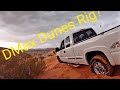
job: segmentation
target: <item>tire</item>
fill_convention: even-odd
[[[98,74],[103,74],[111,76],[113,75],[113,70],[114,72],[113,68],[110,63],[109,63],[107,58],[103,55],[97,55],[93,57],[90,62],[91,70],[93,73]]]
[[[59,63],[62,63],[61,58],[60,60],[59,56],[57,56],[57,59]]]

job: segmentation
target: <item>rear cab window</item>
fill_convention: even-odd
[[[83,29],[75,33],[73,33],[73,43],[75,44],[79,42],[81,42],[88,39],[93,37],[97,35],[95,31],[91,28],[87,29]]]

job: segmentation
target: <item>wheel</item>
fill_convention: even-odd
[[[113,68],[110,63],[109,63],[107,58],[103,55],[98,55],[94,56],[91,60],[90,64],[91,68],[91,71],[96,74],[103,74],[111,76],[113,75]]]
[[[58,55],[57,58],[58,62],[62,63],[61,59],[60,59]]]

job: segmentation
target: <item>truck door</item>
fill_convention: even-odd
[[[88,28],[90,29],[84,29],[77,32],[73,33],[73,45],[74,43],[73,48],[75,53],[76,59],[77,60],[79,64],[86,64],[86,60],[85,60],[83,55],[85,55],[83,53],[85,52],[83,52],[87,47],[88,49],[87,45],[88,47],[87,43],[87,39],[90,38],[91,38],[97,35],[92,28]]]
[[[60,57],[61,61],[66,62],[67,62],[67,59],[65,51],[65,46],[64,39],[61,43],[60,48]]]
[[[73,63],[78,64],[78,62],[76,60],[73,48],[72,47],[72,37],[68,36],[67,38],[66,36],[65,43],[65,48],[64,53],[67,59],[68,64],[69,63]]]

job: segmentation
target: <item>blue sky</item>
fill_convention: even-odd
[[[99,33],[104,30],[111,28],[120,24],[120,12],[118,11],[101,11],[101,15],[96,23],[89,23],[85,24],[82,26],[79,25],[76,19],[76,16],[84,12],[84,11],[0,11],[0,47],[5,47],[10,48],[8,47],[12,46],[16,48],[17,48],[17,43],[22,43],[30,40],[33,38],[34,38],[36,43],[38,43],[38,46],[34,48],[49,48],[59,46],[60,43],[62,39],[63,39],[73,31],[66,33],[65,33],[58,37],[52,40],[47,41],[46,43],[42,44],[39,43],[39,38],[38,40],[37,34],[41,32],[47,32],[56,28],[62,26],[62,24],[66,24],[70,21],[72,21],[76,24],[77,28],[81,29],[82,28],[92,27]],[[85,12],[89,13],[91,11],[85,11]],[[102,27],[99,26],[101,25]]]

